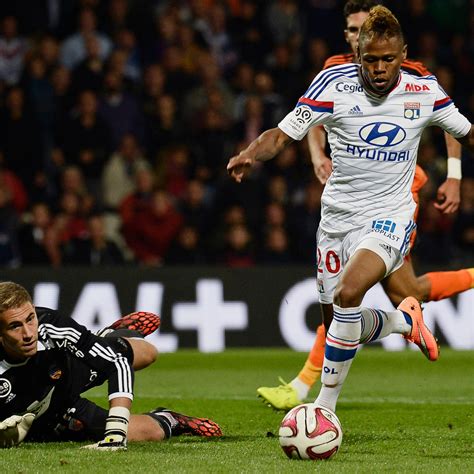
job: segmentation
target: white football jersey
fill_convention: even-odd
[[[412,219],[415,208],[411,190],[420,138],[425,126],[438,125],[455,137],[462,137],[468,134],[471,124],[459,111],[438,83],[435,76],[416,77],[402,70],[397,84],[390,93],[382,97],[375,97],[363,88],[359,64],[343,64],[320,72],[292,111],[277,126],[294,140],[301,140],[312,126],[324,123],[331,149],[333,172],[325,187],[322,199],[322,216],[320,226],[326,233],[343,233],[362,226],[373,220],[391,218],[407,221]]]

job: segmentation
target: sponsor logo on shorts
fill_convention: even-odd
[[[378,233],[384,235],[388,239],[397,242],[400,240],[400,237],[394,234],[396,227],[396,223],[390,220],[380,219],[382,220],[376,220],[372,222],[372,227],[371,232]]]
[[[399,125],[387,122],[375,122],[366,125],[360,129],[359,134],[360,138],[365,142],[371,145],[382,147],[388,147],[397,145],[404,141],[406,134],[405,130],[401,127]]]
[[[0,398],[4,398],[8,396],[10,394],[11,390],[11,383],[8,379],[2,378],[0,378]]]
[[[379,246],[386,251],[386,252],[391,259],[392,256],[392,247],[386,244],[380,243]]]

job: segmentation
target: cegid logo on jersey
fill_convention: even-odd
[[[360,129],[359,134],[360,138],[365,142],[371,145],[386,147],[398,145],[405,139],[406,133],[404,129],[396,124],[385,122],[374,122],[366,125]]]
[[[349,93],[359,92],[363,92],[363,88],[362,85],[351,83],[337,82],[335,87],[338,92]]]

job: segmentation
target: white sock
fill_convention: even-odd
[[[360,339],[361,331],[361,307],[347,308],[343,308],[333,304],[334,312],[334,316],[326,337],[326,344],[324,361],[321,379],[322,387],[319,395],[315,402],[334,411],[340,391],[350,368],[352,361],[356,354]]]
[[[402,334],[409,334],[411,331],[411,323],[409,323],[403,312],[399,310],[395,310],[389,312],[367,308],[361,308],[362,319],[361,321],[362,325],[360,342],[365,343],[372,342],[383,338],[393,333]]]
[[[302,381],[297,377],[290,382],[290,384],[296,391],[300,400],[304,400],[307,397],[311,387]]]
[[[334,412],[336,407],[337,400],[342,389],[342,384],[332,387],[322,386],[319,394],[317,398],[314,403],[322,406],[329,409]]]

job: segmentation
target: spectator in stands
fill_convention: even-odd
[[[21,261],[23,265],[46,265],[59,266],[61,262],[61,255],[56,232],[53,226],[53,221],[50,209],[46,203],[38,202],[32,205],[30,219],[20,227],[18,238],[21,257]]]
[[[13,208],[19,217],[26,209],[28,202],[28,195],[25,187],[20,179],[11,171],[3,166],[3,156],[0,152],[0,186],[6,193]]]
[[[18,223],[18,216],[12,205],[10,196],[7,189],[0,186],[0,266],[13,267],[17,267],[20,263],[20,256],[17,239]]]
[[[142,75],[142,69],[137,41],[134,32],[131,30],[123,28],[116,33],[115,40],[116,47],[124,56],[124,77],[135,85]]]
[[[250,64],[257,69],[261,66],[261,62],[266,53],[266,48],[268,44],[262,19],[262,15],[259,15],[259,10],[261,7],[256,0],[241,0],[240,15],[232,17],[230,26],[231,32],[242,61]]]
[[[122,139],[119,148],[111,156],[106,163],[102,176],[102,191],[103,203],[108,209],[116,211],[123,199],[133,191],[135,185],[134,178],[138,170],[150,168],[150,166],[138,144],[136,138],[131,134],[125,134]]]
[[[155,156],[160,149],[173,145],[184,142],[186,137],[179,118],[175,99],[170,95],[165,94],[157,97],[153,111],[145,117],[146,123],[147,139],[148,149],[151,156]]]
[[[85,56],[75,67],[72,74],[73,81],[72,88],[73,92],[77,95],[83,91],[88,90],[95,92],[97,94],[101,92],[105,71],[105,59],[101,56],[100,43],[98,37],[93,35],[91,35],[85,38]]]
[[[290,264],[294,261],[291,254],[289,246],[289,238],[286,230],[280,226],[273,226],[268,229],[265,234],[263,251],[258,263],[274,265],[286,265]]]
[[[166,190],[174,198],[180,199],[185,193],[191,173],[191,154],[189,148],[183,144],[176,144],[163,149],[158,155],[155,168],[156,172],[157,186]]]
[[[281,44],[286,43],[296,37],[301,41],[300,37],[303,30],[303,26],[300,9],[299,2],[292,0],[273,0],[268,6],[265,16],[266,22],[269,32],[274,44]]]
[[[58,66],[59,62],[59,56],[60,50],[59,43],[57,39],[50,35],[44,35],[40,40],[38,46],[38,53],[44,62],[46,69],[48,77],[54,69]]]
[[[58,129],[62,128],[69,118],[69,114],[75,103],[75,97],[72,90],[71,83],[71,72],[63,66],[60,65],[55,67],[51,73],[50,79],[54,92],[52,108],[53,108],[53,114],[54,128]]]
[[[199,180],[195,179],[191,179],[187,184],[186,190],[182,198],[179,203],[179,209],[183,217],[186,224],[196,229],[199,235],[206,238],[210,231],[212,226],[213,209],[209,200],[206,200],[206,194],[204,184]]]
[[[124,257],[120,249],[115,242],[109,239],[106,234],[104,219],[102,215],[98,214],[91,214],[87,220],[87,232],[83,237],[72,239],[66,247],[65,245],[64,260],[64,264],[72,264],[98,266],[124,264]]]
[[[202,244],[201,234],[194,226],[186,225],[182,227],[177,236],[173,241],[165,256],[164,263],[168,265],[202,265],[208,263]]]
[[[265,130],[267,129],[267,125],[264,121],[264,108],[262,99],[257,95],[249,95],[246,100],[243,118],[234,125],[233,134],[236,140],[247,146]]]
[[[232,37],[228,30],[226,9],[222,4],[216,3],[209,8],[206,25],[202,32],[205,41],[212,55],[215,59],[220,70],[225,74],[232,70],[238,59],[238,55],[234,45]]]
[[[250,64],[246,63],[241,63],[237,66],[231,81],[232,91],[235,97],[233,118],[237,122],[243,120],[246,104],[248,99],[254,92],[255,69]]]
[[[58,143],[61,148],[65,151],[66,160],[68,163],[77,164],[88,178],[99,177],[105,162],[107,156],[111,147],[110,133],[106,123],[97,113],[98,109],[97,98],[94,92],[90,91],[84,91],[79,95],[78,106],[73,115],[59,132]],[[80,155],[83,150],[88,150],[92,152],[89,156]]]
[[[143,143],[144,135],[143,130],[144,126],[143,121],[143,116],[138,106],[138,103],[135,97],[124,90],[123,77],[118,72],[110,70],[106,74],[104,81],[104,85],[105,91],[101,98],[99,112],[101,117],[107,125],[110,133],[111,144],[114,150],[119,146],[120,141],[124,134],[129,133],[133,134],[138,139],[139,143]]]
[[[64,246],[69,244],[73,239],[84,238],[87,232],[87,227],[86,220],[82,211],[83,198],[75,193],[68,190],[61,195],[59,205],[59,212],[55,215],[53,225],[58,238],[59,245]]]
[[[97,21],[94,9],[85,7],[79,12],[78,27],[78,31],[64,40],[61,49],[61,61],[64,66],[71,70],[75,68],[86,56],[86,41],[90,36],[94,36],[98,39],[100,47],[100,57],[104,60],[108,58],[112,50],[112,42],[106,35],[102,34],[97,31]]]
[[[254,246],[253,237],[248,227],[244,224],[233,224],[228,230],[226,236],[226,244],[224,251],[219,260],[219,263],[235,268],[253,267],[256,263],[255,249]]]
[[[141,94],[140,103],[141,108],[146,117],[155,113],[157,101],[165,92],[166,76],[163,67],[159,64],[155,63],[150,65],[145,69]]]
[[[150,205],[145,207],[141,212],[137,213],[135,218],[123,224],[123,234],[127,244],[138,262],[151,266],[162,265],[165,256],[172,242],[176,237],[183,223],[183,218],[174,205],[170,195],[165,190],[157,190],[153,192]]]
[[[129,21],[131,2],[124,0],[111,0],[108,2],[106,14],[104,17],[103,28],[110,38],[114,38],[118,32],[130,26]]]
[[[0,147],[3,152],[5,166],[15,173],[22,181],[27,188],[32,185],[36,172],[44,166],[44,153],[41,145],[38,121],[29,107],[26,101],[23,89],[15,85],[7,92],[5,107],[0,114]]]
[[[29,49],[29,45],[26,39],[19,36],[17,19],[13,16],[6,16],[1,22],[0,47],[0,82],[3,81],[9,86],[17,84],[19,81],[23,70],[25,55]]]
[[[314,249],[317,228],[320,220],[321,206],[322,185],[315,180],[308,183],[305,189],[304,197],[302,202],[291,207],[288,213],[290,221],[288,227],[292,232],[290,236],[293,249],[293,253],[297,262],[310,262],[316,265],[316,257]]]

